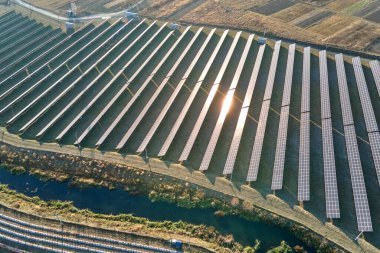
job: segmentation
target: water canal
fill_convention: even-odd
[[[248,221],[242,218],[235,216],[228,216],[218,217],[214,215],[215,209],[198,209],[200,208],[188,209],[179,207],[172,203],[160,202],[152,203],[147,196],[135,195],[131,195],[121,189],[110,190],[105,188],[73,188],[67,183],[62,183],[54,181],[43,181],[36,176],[26,174],[20,175],[14,175],[4,169],[0,169],[0,184],[6,184],[12,189],[31,197],[37,196],[46,201],[53,200],[68,201],[72,201],[77,208],[90,210],[97,213],[112,214],[128,213],[140,217],[144,217],[154,221],[163,221],[165,220],[176,221],[180,220],[195,224],[202,224],[214,227],[221,232],[233,234],[235,239],[244,245],[253,245],[256,238],[261,241],[261,252],[264,252],[274,246],[278,246],[283,239],[291,246],[302,245],[309,252],[316,252],[315,250],[304,246],[304,243],[293,235],[287,230],[277,226],[260,221]]]

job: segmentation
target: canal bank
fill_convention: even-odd
[[[209,179],[199,172],[191,171],[181,165],[169,164],[156,159],[149,159],[148,162],[137,156],[125,156],[115,153],[101,153],[100,151],[87,149],[78,151],[77,147],[65,146],[60,146],[56,144],[41,144],[34,141],[23,141],[18,137],[7,133],[3,134],[3,142],[13,146],[3,145],[2,160],[12,162],[14,166],[38,167],[45,173],[51,173],[63,176],[67,174],[77,179],[78,183],[98,184],[112,188],[116,184],[130,185],[144,183],[151,186],[160,185],[159,181],[164,180],[166,185],[170,188],[174,185],[185,186],[189,185],[191,189],[199,187],[208,198],[220,199],[222,203],[230,206],[233,199],[239,200],[233,210],[241,210],[263,220],[279,225],[285,226],[305,241],[312,244],[317,248],[342,248],[349,252],[362,252],[364,246],[365,252],[377,252],[379,251],[363,240],[359,240],[360,244],[356,244],[353,239],[331,224],[320,221],[309,213],[297,206],[291,207],[273,195],[263,196],[251,188],[244,185],[233,185],[228,181],[222,178]],[[172,189],[167,189],[155,197],[170,200]],[[173,200],[181,203],[182,194]],[[205,202],[195,202],[200,205]],[[26,156],[34,159],[25,159]]]

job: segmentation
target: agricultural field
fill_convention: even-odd
[[[0,125],[24,139],[37,140],[42,143],[55,143],[82,148],[98,149],[104,152],[117,152],[161,159],[169,164],[181,164],[191,171],[202,171],[212,182],[221,177],[229,178],[236,187],[247,183],[264,196],[273,193],[290,206],[300,205],[323,223],[333,218],[336,227],[352,238],[364,231],[366,241],[380,248],[380,203],[378,199],[380,175],[380,134],[378,128],[380,117],[380,66],[378,61],[323,51],[269,39],[263,46],[258,43],[258,36],[244,32],[195,26],[184,26],[177,30],[171,30],[166,21],[116,19],[84,24],[68,35],[60,29],[45,25],[13,11],[0,16]],[[241,11],[241,20],[246,20],[246,26],[259,21],[260,13]],[[222,13],[221,18],[231,14],[218,5],[210,6],[208,14]],[[364,30],[367,23],[359,18],[356,26]],[[293,28],[302,35],[302,28]],[[202,8],[195,8],[207,16]],[[267,17],[270,23],[274,18]]]
[[[299,0],[261,0],[257,1],[241,0],[236,1],[216,0],[179,0],[175,1],[161,0],[157,1],[149,0],[142,1],[132,0],[104,0],[100,1],[86,0],[77,0],[78,12],[82,15],[122,10],[139,3],[138,7],[132,10],[139,12],[140,15],[147,17],[186,23],[243,29],[265,33],[299,41],[330,45],[358,51],[380,54],[378,42],[380,35],[380,2],[375,0],[327,0],[323,1]],[[69,1],[53,1],[37,0],[32,3],[37,6],[63,14],[69,7]],[[353,30],[362,26],[364,31]]]

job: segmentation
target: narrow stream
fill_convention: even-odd
[[[299,240],[287,230],[274,225],[259,221],[250,221],[234,216],[215,217],[213,209],[198,209],[200,208],[189,209],[178,207],[174,204],[163,202],[152,203],[147,196],[140,196],[130,195],[121,189],[111,190],[104,188],[89,188],[83,189],[70,187],[67,183],[63,183],[52,181],[45,182],[34,176],[26,174],[22,175],[14,175],[4,169],[0,169],[0,184],[6,184],[12,189],[29,196],[37,196],[46,201],[51,200],[72,201],[77,208],[90,210],[97,213],[112,214],[128,213],[140,217],[144,217],[154,221],[163,221],[165,220],[176,221],[180,220],[195,224],[203,224],[214,227],[219,231],[225,234],[229,233],[233,235],[235,239],[245,245],[253,245],[256,238],[261,241],[261,248],[260,252],[264,252],[274,246],[278,246],[283,239],[291,246],[302,245],[309,252],[316,252],[315,250],[304,246],[303,242]]]

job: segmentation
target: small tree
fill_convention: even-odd
[[[244,248],[244,251],[242,252],[247,253],[254,253],[258,251],[260,249],[261,243],[260,241],[256,239],[255,241],[255,245],[252,247],[248,247]]]
[[[280,245],[281,246],[279,246],[268,251],[266,252],[269,253],[292,253],[293,251],[291,247],[284,241],[282,241]]]

